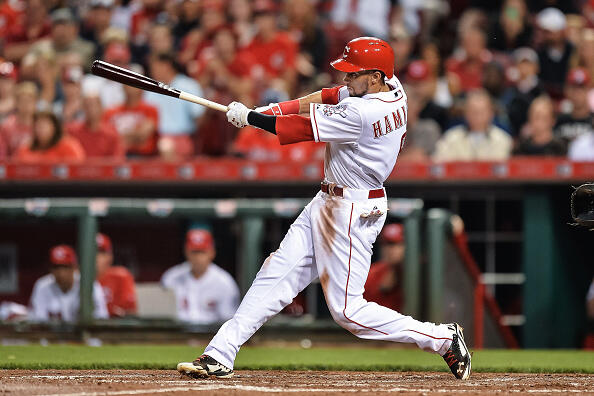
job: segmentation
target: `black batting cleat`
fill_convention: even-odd
[[[463,328],[456,323],[446,325],[453,332],[451,345],[447,352],[442,356],[445,361],[456,378],[463,380],[468,379],[471,373],[471,355],[465,343],[463,333]]]
[[[182,362],[177,365],[177,371],[193,378],[207,378],[211,376],[218,378],[231,378],[234,374],[233,370],[221,364],[211,357],[207,355],[202,355],[192,362]]]

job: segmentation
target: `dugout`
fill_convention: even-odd
[[[389,197],[421,198],[425,209],[443,208],[460,215],[465,221],[469,249],[482,275],[487,275],[485,288],[493,297],[520,345],[528,347],[579,347],[585,330],[584,297],[594,271],[588,252],[593,234],[570,226],[569,199],[572,184],[578,184],[594,176],[586,164],[571,164],[566,161],[532,160],[529,167],[519,159],[502,164],[469,163],[440,166],[428,164],[400,164],[386,184]],[[211,162],[212,176],[204,177],[203,163],[195,163],[192,173],[188,164],[154,164],[141,167],[135,163],[127,165],[101,165],[110,172],[98,174],[92,165],[81,167],[62,165],[33,167],[2,166],[0,192],[4,198],[59,197],[149,197],[152,201],[164,198],[206,198],[216,200],[251,198],[294,198],[307,200],[317,192],[320,168],[314,164],[286,164],[273,172],[264,164],[225,160]],[[147,245],[151,247],[139,252],[123,245],[122,260],[129,264],[136,255],[136,266],[143,269],[140,280],[154,280],[163,269],[181,260],[181,245],[188,220],[172,220],[165,217],[155,217],[148,223],[137,218],[131,223],[117,217],[99,219],[100,227],[128,246]],[[2,215],[0,221],[0,245],[13,239],[18,240],[18,284],[43,274],[46,268],[38,268],[40,258],[47,253],[46,247],[32,248],[47,238],[76,241],[81,223],[74,215],[43,223],[35,215],[24,221]],[[240,244],[238,237],[246,225],[241,222],[235,224],[228,218],[212,224],[219,250],[216,262],[236,274],[235,247]],[[292,220],[291,216],[267,219],[258,226],[266,230],[260,243],[262,255],[274,249]],[[7,269],[14,250],[3,248],[2,285],[14,284],[13,271]],[[21,293],[20,301],[26,303],[29,294],[22,287],[15,291],[1,291],[0,300],[13,299]],[[427,285],[418,287],[424,300],[419,298],[421,318],[430,318],[427,302]],[[427,223],[424,219],[418,226],[425,236]],[[420,249],[424,254],[428,241],[421,240]],[[427,280],[427,273],[420,272],[417,277]]]

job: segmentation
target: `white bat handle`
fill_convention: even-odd
[[[227,106],[222,105],[218,103],[208,100],[186,92],[181,91],[179,98],[187,101],[202,105],[215,110],[223,112],[227,112],[228,110]]]

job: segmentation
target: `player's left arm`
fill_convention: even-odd
[[[337,87],[325,88],[297,99],[276,103],[272,103],[267,106],[256,108],[255,111],[263,114],[270,115],[308,114],[310,113],[310,104],[329,104],[334,105],[339,103],[343,99],[349,96],[345,86],[335,86]]]

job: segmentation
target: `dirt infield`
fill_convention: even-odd
[[[519,394],[555,394],[559,393],[594,394],[594,375],[570,374],[510,374],[474,373],[470,380],[463,382],[456,380],[448,373],[397,372],[393,373],[361,372],[279,371],[239,371],[233,379],[223,380],[194,380],[183,377],[174,371],[137,370],[1,370],[0,375],[0,394],[7,395],[97,396],[102,395],[185,395],[189,394],[230,395],[275,394],[289,393],[293,395],[351,395],[358,392],[376,395],[398,394],[403,395],[422,395],[459,393],[471,395],[476,394],[508,393]]]

